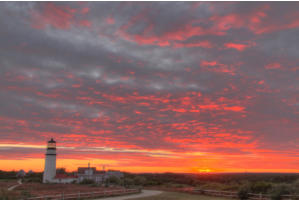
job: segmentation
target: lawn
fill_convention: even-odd
[[[139,198],[127,199],[128,200],[229,200],[231,199],[225,198],[215,197],[199,195],[183,193],[171,192],[162,192],[164,193],[155,196]]]

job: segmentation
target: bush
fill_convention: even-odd
[[[219,183],[212,182],[208,182],[200,186],[200,188],[206,190],[211,190],[209,189],[214,190],[225,190],[223,189],[227,186],[226,185]]]
[[[134,184],[137,185],[145,185],[147,181],[147,179],[145,177],[141,176],[137,176],[135,177],[134,178]]]
[[[125,186],[129,186],[134,185],[134,180],[131,178],[125,178],[124,181]]]
[[[240,200],[247,200],[249,197],[250,190],[248,186],[246,185],[242,187],[241,187],[238,192],[238,196]]]
[[[109,184],[120,185],[121,184],[121,180],[117,177],[116,176],[112,176],[110,177],[106,180],[107,185],[108,184],[109,186]]]
[[[88,179],[84,179],[84,180],[79,183],[82,184],[94,184],[95,183],[94,180]]]
[[[272,185],[273,184],[262,181],[258,181],[260,182],[256,182],[252,184],[251,184],[250,188],[252,193],[267,193],[272,187]]]
[[[292,185],[294,192],[294,193],[299,194],[299,179],[298,179],[295,181],[294,182]]]
[[[67,173],[65,168],[57,168],[56,170],[56,174],[66,174]]]
[[[162,185],[160,184],[156,181],[151,180],[147,180],[145,184],[143,185],[146,186],[151,186]]]
[[[0,192],[0,200],[14,200],[18,199],[16,194],[12,192],[2,189]]]
[[[21,192],[21,196],[25,198],[27,198],[31,197],[31,195],[30,191],[26,190],[24,190]]]
[[[42,183],[42,179],[38,177],[29,177],[31,178],[27,178],[23,179],[23,182],[27,182],[28,183],[33,182]]]
[[[282,195],[286,195],[291,193],[291,189],[292,190],[290,186],[286,184],[281,184],[277,185],[277,186],[273,188],[272,192],[271,197],[272,200],[280,200],[282,199]]]
[[[99,185],[95,183],[91,184],[91,187],[98,187]]]

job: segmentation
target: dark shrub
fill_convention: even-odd
[[[94,180],[88,179],[84,179],[84,180],[79,183],[82,184],[94,184],[95,183]]]
[[[260,182],[256,182],[252,184],[250,188],[252,193],[266,193],[272,188],[272,184],[270,183],[269,183],[262,181],[258,181]]]
[[[56,170],[56,174],[66,174],[67,173],[65,168],[57,168]]]
[[[134,185],[134,179],[130,178],[125,178],[124,180],[124,184],[125,186],[129,186]]]
[[[111,184],[116,185],[120,185],[121,184],[121,180],[117,177],[116,176],[112,176],[110,177],[106,180],[106,181],[108,185]]]
[[[249,194],[250,190],[248,186],[247,185],[242,187],[241,187],[238,192],[238,196],[240,200],[247,200],[249,198]]]
[[[286,195],[291,193],[291,189],[289,185],[285,184],[280,184],[273,188],[271,195],[271,199],[274,200],[280,200],[282,199],[282,195]]]
[[[145,177],[141,176],[137,176],[135,177],[134,178],[134,184],[137,185],[145,185],[147,181],[147,179]]]
[[[3,189],[1,189],[0,194],[0,200],[17,200],[18,198],[16,194],[14,192],[5,190]]]
[[[31,195],[30,191],[26,190],[24,190],[21,192],[21,196],[25,198],[27,198],[31,197]]]

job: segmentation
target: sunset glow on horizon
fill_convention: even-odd
[[[235,172],[299,172],[299,94],[299,50],[298,46],[299,24],[299,2],[20,2],[0,2],[0,133],[0,170],[26,170],[43,171],[47,141],[53,138],[57,141],[57,166],[73,171],[90,163],[94,167],[140,173],[147,172],[210,173]]]

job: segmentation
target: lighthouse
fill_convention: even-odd
[[[52,137],[50,141],[48,141],[47,148],[45,156],[45,165],[43,177],[43,183],[48,183],[53,182],[56,175],[56,142],[55,142]]]

